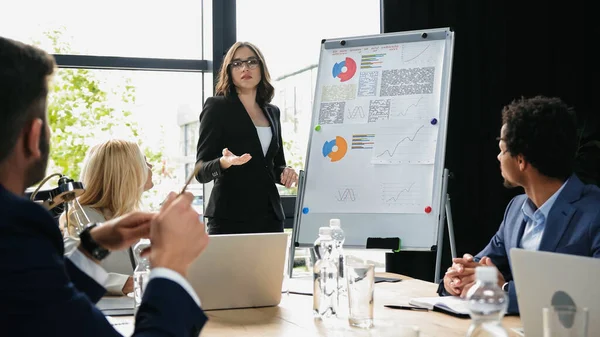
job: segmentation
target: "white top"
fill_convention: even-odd
[[[127,250],[112,252],[105,260],[101,261],[101,266],[108,272],[108,276],[104,283],[100,283],[107,289],[108,294],[113,295],[122,295],[122,289],[130,276],[133,274],[133,267],[130,260],[129,254]],[[101,223],[106,221],[105,217],[98,211],[86,205],[81,207],[91,223]],[[75,238],[67,235],[63,238],[65,249],[65,255],[69,255],[74,250],[76,250],[79,243],[79,238]],[[63,222],[65,217],[60,217]]]
[[[128,252],[125,250],[112,252],[105,260],[101,261],[101,266],[108,272],[107,277],[101,285],[106,288],[109,295],[122,295],[122,290],[129,277],[133,272],[133,267],[130,260]],[[106,221],[104,215],[92,208],[86,205],[81,207],[91,223],[101,223]],[[68,256],[75,250],[77,250],[80,240],[67,234],[63,239],[65,250],[65,255]],[[65,225],[65,217],[61,215],[60,221],[63,226]]]
[[[271,128],[269,127],[262,127],[256,126],[257,131],[260,142],[262,147],[263,153],[266,157],[266,154],[270,145],[272,139],[272,135]]]

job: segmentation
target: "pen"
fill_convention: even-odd
[[[383,306],[388,308],[395,309],[408,310],[423,311],[428,311],[428,309],[427,308],[412,306],[394,305],[385,305]]]

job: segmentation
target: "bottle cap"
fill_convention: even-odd
[[[329,223],[330,227],[341,227],[341,223],[340,219],[330,219]]]
[[[330,236],[331,234],[331,228],[329,227],[320,227],[319,230],[319,235],[322,236]]]
[[[144,259],[146,259],[141,257],[141,254],[144,249],[151,246],[151,242],[149,239],[143,238],[142,238],[134,245],[133,250],[136,260]]]
[[[475,270],[477,280],[484,282],[492,282],[496,283],[498,279],[497,270],[495,267],[487,266],[483,266],[481,267],[477,267]]]

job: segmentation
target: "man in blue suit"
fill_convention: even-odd
[[[157,214],[137,212],[100,224],[92,224],[81,232],[81,246],[65,258],[62,237],[58,225],[50,214],[42,207],[23,197],[25,188],[38,182],[44,177],[49,153],[50,131],[47,124],[46,107],[49,79],[56,65],[50,55],[34,47],[0,37],[0,328],[2,336],[58,336],[65,337],[121,336],[94,305],[106,291],[101,285],[108,275],[97,263],[112,250],[124,249],[144,237],[151,238],[151,249],[147,251],[152,269],[143,297],[142,303],[137,312],[134,336],[198,336],[207,319],[200,307],[200,300],[185,278],[190,264],[206,248],[208,237],[198,215],[191,206],[193,196],[189,193],[178,196],[172,193]]]
[[[478,266],[495,266],[498,270],[498,284],[509,296],[508,313],[519,313],[515,288],[511,270],[510,249],[516,247],[531,250],[536,250],[595,257],[600,257],[600,189],[594,185],[584,185],[573,172],[573,168],[578,142],[574,112],[559,99],[538,96],[533,98],[517,100],[505,107],[502,116],[503,124],[499,141],[500,152],[498,157],[505,187],[524,187],[525,194],[518,195],[509,202],[499,229],[486,247],[474,257],[468,254],[454,259],[438,289],[440,295],[465,296],[475,281],[474,269]]]

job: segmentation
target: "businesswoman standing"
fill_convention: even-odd
[[[215,181],[205,213],[209,234],[222,234],[276,232],[283,232],[284,214],[276,183],[289,187],[297,183],[298,176],[294,169],[286,166],[281,132],[280,111],[275,105],[269,104],[274,94],[274,89],[270,82],[270,76],[262,54],[254,44],[243,42],[236,42],[228,51],[221,67],[215,96],[207,99],[199,118],[200,122],[196,161],[200,166],[196,177],[199,182],[204,183]]]

